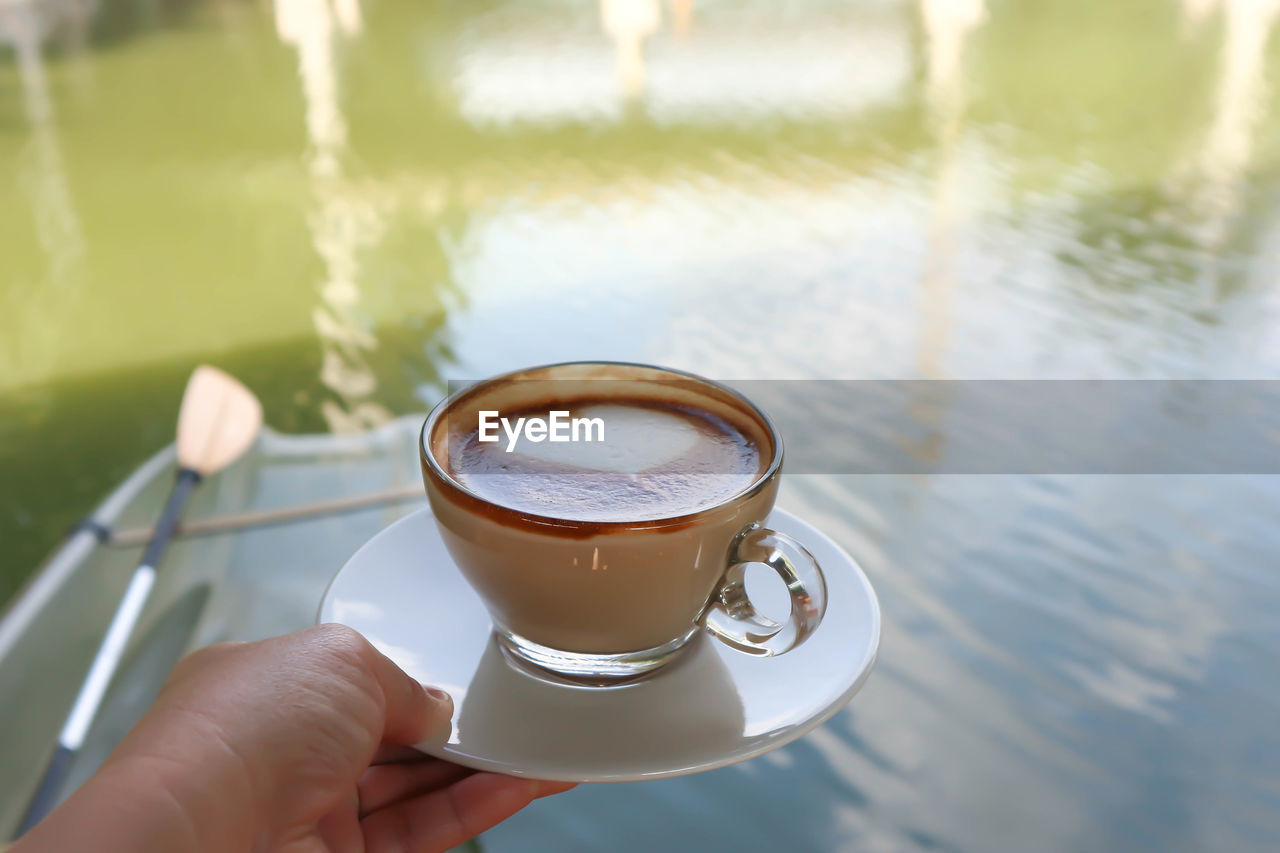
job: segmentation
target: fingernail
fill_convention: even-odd
[[[424,687],[425,691],[429,697],[433,699],[434,701],[442,703],[451,699],[451,698],[447,692],[438,688],[432,687]]]

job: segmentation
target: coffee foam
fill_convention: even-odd
[[[602,420],[605,425],[605,441],[549,442],[536,443],[520,440],[510,454],[515,465],[521,460],[559,465],[571,470],[640,474],[654,470],[687,454],[701,438],[700,429],[686,417],[663,409],[602,403],[569,410],[571,417]]]
[[[683,515],[714,506],[742,492],[756,480],[765,464],[759,448],[738,428],[702,411],[650,402],[586,402],[573,406],[547,406],[505,415],[514,426],[516,417],[546,417],[551,409],[568,410],[572,418],[601,418],[604,423],[604,441],[530,442],[522,436],[508,453],[505,432],[498,443],[479,442],[478,429],[458,435],[449,450],[449,474],[470,491],[493,503],[534,514],[579,521],[639,521]]]

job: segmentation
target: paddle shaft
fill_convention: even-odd
[[[387,504],[427,499],[420,483],[365,494],[306,504],[216,516],[182,523],[174,534],[174,538],[198,537],[307,520],[320,516],[341,514],[368,509]],[[94,531],[102,531],[100,535],[104,544],[114,547],[130,547],[149,541],[156,528],[133,528],[116,531],[98,525]]]
[[[192,492],[201,479],[196,471],[184,467],[179,472],[154,533],[116,611],[60,733],[57,747],[50,760],[18,827],[15,838],[20,837],[43,818],[55,806],[72,765],[72,760],[82,744],[120,661],[128,641],[136,625],[156,579],[158,567]]]

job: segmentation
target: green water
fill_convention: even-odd
[[[765,212],[733,234],[733,220],[776,196],[813,217],[814,235],[778,233],[756,251],[769,272],[746,285],[745,300],[789,300],[819,248],[856,235],[867,205],[933,205],[932,231],[948,244],[914,248],[910,222],[882,224],[903,251],[858,258],[870,267],[841,283],[852,306],[874,291],[906,290],[930,278],[893,265],[964,250],[960,234],[992,214],[1011,223],[1055,208],[1075,231],[1059,249],[1022,230],[1018,250],[1048,252],[1055,264],[1090,263],[1081,253],[1118,249],[1124,262],[1082,278],[1136,321],[1174,287],[1228,290],[1246,276],[1266,224],[1276,157],[1272,51],[1254,51],[1236,92],[1222,93],[1230,70],[1230,28],[1221,12],[1202,18],[1164,2],[996,4],[978,19],[979,4],[697,4],[682,18],[676,3],[656,22],[647,4],[379,4],[347,24],[324,4],[202,3],[50,0],[6,9],[0,81],[0,472],[1,599],[10,594],[66,527],[169,435],[183,376],[203,359],[236,369],[264,399],[272,426],[294,431],[367,423],[430,403],[442,368],[520,364],[551,348],[527,314],[510,313],[495,342],[473,333],[459,352],[447,315],[480,314],[469,302],[488,276],[544,313],[560,303],[579,356],[603,343],[632,356],[680,307],[672,265],[704,284],[743,260],[744,231],[772,232]],[[797,375],[897,375],[876,357],[812,365]],[[648,78],[637,84],[620,64],[629,31],[644,42]],[[627,233],[613,257],[591,232],[592,215]],[[1203,372],[1194,355],[1150,370],[1163,376]],[[1011,374],[1036,376],[1038,366],[1011,353]],[[1218,271],[1199,270],[1205,251],[1231,257]],[[663,241],[693,230],[700,250]],[[888,310],[905,322],[922,307],[903,303]],[[619,333],[601,333],[605,323],[654,327]],[[717,258],[717,217],[731,233]],[[1093,326],[1086,312],[1068,310],[1066,320]],[[629,301],[655,315],[614,310]]]
[[[73,521],[172,436],[178,398],[191,367],[206,360],[236,373],[262,397],[268,422],[280,431],[353,430],[429,406],[448,381],[556,359],[613,358],[663,363],[721,378],[1275,378],[1280,370],[1280,72],[1276,0],[733,2],[208,2],[21,0],[0,7],[0,600],[8,598]],[[875,478],[791,477],[782,497],[862,558],[885,603],[885,655],[865,694],[821,731],[771,758],[668,786],[594,787],[487,837],[494,850],[705,848],[727,839],[743,851],[786,826],[800,850],[1272,850],[1280,840],[1277,535],[1280,491],[1272,478]]]

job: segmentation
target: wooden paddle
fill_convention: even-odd
[[[179,414],[176,439],[178,467],[176,481],[140,563],[132,577],[60,733],[57,746],[17,829],[18,838],[45,816],[55,804],[73,760],[95,716],[153,586],[162,557],[193,490],[202,478],[226,468],[250,446],[263,425],[261,405],[253,394],[234,378],[210,366],[197,367],[185,390]]]

